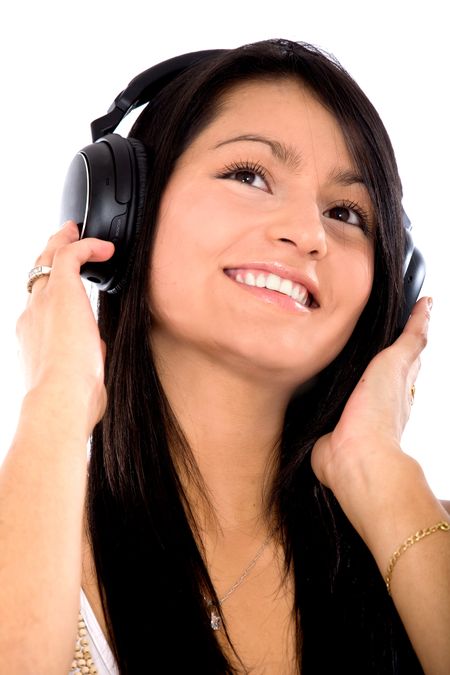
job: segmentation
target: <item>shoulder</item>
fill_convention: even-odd
[[[443,507],[447,512],[450,516],[450,501],[446,500],[440,500],[440,502]]]

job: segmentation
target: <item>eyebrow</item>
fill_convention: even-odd
[[[330,172],[329,177],[330,183],[334,183],[345,186],[349,186],[355,184],[361,184],[367,189],[367,185],[366,183],[360,174],[356,173],[352,170],[340,169],[338,168]]]
[[[235,137],[220,142],[214,147],[215,149],[227,144],[245,141],[263,143],[269,146],[275,158],[276,158],[294,170],[299,168],[301,161],[301,154],[292,147],[288,146],[281,142],[258,135],[252,134],[246,134]]]
[[[228,144],[245,141],[263,143],[269,146],[274,157],[295,171],[300,167],[302,160],[301,153],[294,148],[283,143],[257,134],[244,134],[220,142],[214,146],[214,150]],[[352,170],[342,169],[337,168],[331,171],[329,175],[329,182],[345,186],[360,184],[367,188],[366,183],[361,175]]]

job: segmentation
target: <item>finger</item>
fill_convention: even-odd
[[[46,247],[42,253],[36,258],[34,267],[52,267],[54,255],[57,249],[61,246],[78,240],[79,236],[78,227],[74,221],[66,221],[58,232],[52,235],[49,239]],[[29,291],[30,297],[33,291],[36,292],[43,289],[48,284],[49,275],[46,274],[34,280]]]
[[[311,465],[314,473],[320,482],[326,486],[330,484],[326,474],[327,463],[327,458],[329,454],[331,445],[330,441],[333,434],[329,433],[317,440],[313,448],[311,455]]]
[[[27,288],[29,295],[30,300],[33,290],[37,291],[40,287],[42,289],[48,283],[49,272],[52,268],[48,265],[48,271],[46,271],[46,266],[41,266],[43,267],[42,274],[40,270],[37,270],[37,267],[32,269],[29,274],[29,279],[27,284]],[[39,271],[40,276],[35,276],[35,271]],[[32,273],[34,278],[31,279]]]
[[[114,246],[111,242],[95,239],[87,239],[80,242],[73,242],[62,247],[56,250],[53,257],[53,263],[49,268],[49,272],[42,276],[34,280],[29,290],[27,307],[32,302],[32,298],[39,294],[46,289],[49,284],[52,286],[56,283],[62,283],[66,284],[70,280],[76,280],[80,285],[80,267],[86,262],[103,262],[111,257],[114,252]],[[54,283],[50,283],[53,277]]]
[[[58,231],[50,237],[45,248],[35,261],[35,266],[39,266],[43,265],[48,266],[52,266],[53,257],[57,249],[66,244],[77,241],[79,238],[79,232],[78,227],[74,221],[66,221]]]
[[[428,297],[422,297],[415,305],[402,333],[394,344],[396,347],[407,348],[409,352],[412,361],[417,358],[427,344],[428,327],[431,314],[432,303],[432,299]]]
[[[86,238],[73,243],[62,246],[55,252],[53,260],[52,271],[49,280],[49,285],[64,283],[74,279],[79,280],[81,266],[87,262],[103,262],[112,257],[115,249],[112,242],[94,238]]]
[[[114,252],[114,245],[110,242],[99,239],[91,238],[79,240],[78,226],[72,221],[67,221],[59,231],[50,237],[46,247],[36,260],[36,266],[46,266],[51,267],[51,274],[40,277],[33,282],[32,291],[38,292],[47,286],[50,280],[50,276],[55,277],[61,281],[65,277],[75,274],[78,279],[81,266],[86,262],[103,262],[111,257]]]

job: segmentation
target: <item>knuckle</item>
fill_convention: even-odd
[[[68,259],[67,258],[71,256],[73,249],[73,248],[70,243],[68,243],[61,245],[55,252],[54,257],[54,261],[63,260],[63,261]]]
[[[424,329],[419,332],[419,333],[417,337],[418,339],[419,346],[421,350],[425,348],[427,344],[428,340],[427,331]]]
[[[402,378],[406,378],[410,370],[411,364],[411,363],[410,359],[405,356],[405,357],[400,360],[400,370],[401,376]]]
[[[399,348],[395,354],[390,362],[391,367],[393,372],[396,372],[401,378],[405,378],[408,374],[411,366],[411,357],[410,352]]]
[[[49,238],[46,247],[36,259],[36,265],[50,264],[56,254],[60,249],[65,247],[78,240],[78,236],[75,231],[71,231],[66,228],[64,228],[54,233]]]
[[[60,233],[59,232],[55,232],[49,237],[48,242],[48,244],[49,246],[53,244],[58,241]]]
[[[35,262],[35,266],[38,266],[48,264],[49,260],[49,255],[46,248],[36,259]]]

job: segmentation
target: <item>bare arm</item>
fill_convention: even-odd
[[[70,409],[62,414],[57,394],[36,391],[28,395],[23,404],[18,431],[0,472],[0,672],[22,673],[67,672],[73,648],[78,608],[81,573],[81,526],[86,477],[86,440],[77,431],[78,423]]]
[[[89,259],[105,259],[111,255],[112,246],[96,240],[77,241],[77,227],[68,225],[52,238],[38,263],[53,265],[50,279],[41,279],[36,282],[27,308],[19,321],[18,330],[24,357],[29,391],[23,402],[18,428],[11,448],[0,469],[0,672],[18,675],[62,674],[68,672],[73,654],[81,579],[81,557],[82,527],[86,482],[86,447],[90,432],[103,412],[106,399],[103,384],[103,349],[90,305],[79,276],[80,265]]]
[[[410,536],[441,521],[450,521],[448,513],[432,492],[418,463],[401,450],[400,439],[410,411],[410,389],[419,369],[419,356],[425,344],[429,313],[426,300],[422,299],[416,306],[403,333],[394,345],[377,355],[369,365],[349,400],[334,432],[320,439],[313,450],[312,465],[317,477],[332,489],[344,511],[373,554],[381,574],[385,577],[391,556]],[[438,531],[419,541],[402,553],[393,570],[391,584],[392,598],[426,675],[448,675],[450,671],[450,532]]]
[[[433,494],[418,463],[402,452],[399,447],[370,447],[366,445],[366,449],[374,454],[371,463],[366,465],[370,473],[356,459],[352,479],[352,489],[366,493],[367,506],[360,506],[356,527],[375,558],[381,575],[385,578],[391,556],[410,536],[441,521],[450,522],[449,515]],[[447,675],[450,671],[450,532],[438,531],[417,542],[401,554],[392,572],[391,585],[392,598],[426,675]],[[342,499],[343,508],[350,510],[349,503],[351,496],[347,490],[347,497]]]

